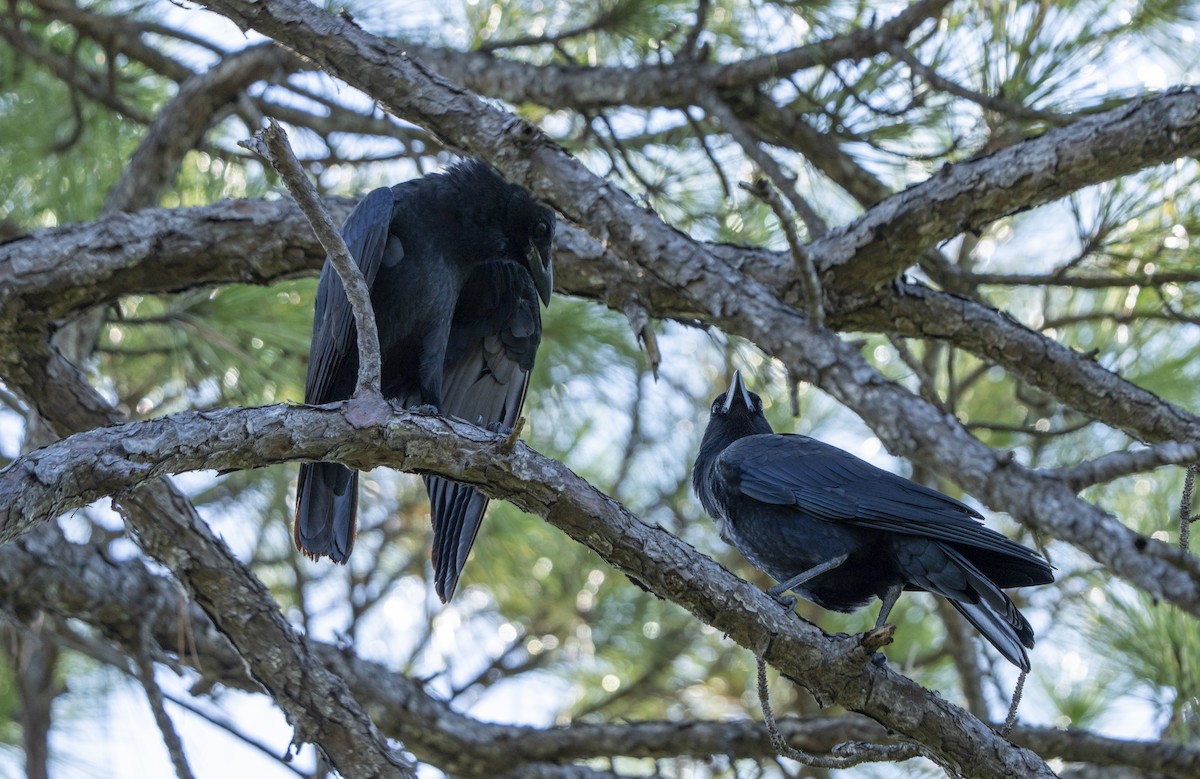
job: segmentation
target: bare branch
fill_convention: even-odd
[[[920,756],[928,756],[927,751],[914,743],[882,745],[846,742],[833,747],[832,756],[826,757],[802,751],[788,744],[779,729],[770,703],[766,660],[756,652],[757,672],[757,690],[765,724],[773,747],[778,754],[806,765],[817,768],[841,770],[865,763],[878,762],[900,762]],[[957,772],[947,771],[952,777]]]
[[[300,59],[274,43],[264,43],[229,55],[213,68],[184,80],[174,98],[156,116],[115,186],[108,193],[102,211],[105,215],[155,206],[176,175],[186,153],[198,145],[206,132],[232,107],[238,94],[255,82],[301,68]]]
[[[1047,474],[1061,479],[1075,491],[1079,491],[1087,487],[1107,482],[1125,476],[1148,471],[1166,465],[1182,465],[1200,461],[1200,442],[1183,442],[1172,441],[1136,450],[1110,453],[1089,461],[1047,472]]]
[[[884,666],[875,665],[856,637],[828,636],[771,601],[768,595],[739,579],[660,528],[642,522],[559,463],[540,456],[520,443],[507,452],[504,438],[453,420],[396,412],[374,424],[354,424],[357,399],[325,407],[271,407],[194,412],[81,433],[19,459],[0,473],[1,539],[10,539],[34,522],[111,492],[178,470],[241,468],[299,459],[333,461],[361,469],[380,465],[449,477],[541,515],[661,597],[675,601],[744,646],[758,646],[773,636],[766,659],[823,700],[862,712],[918,742],[975,777],[1050,776],[1048,768],[1031,753],[1011,747],[971,715]],[[225,614],[255,614],[256,631],[241,635],[240,651],[247,657],[269,654],[259,642],[268,640],[301,653],[288,667],[311,668],[307,645],[277,615],[248,608],[247,597],[269,602],[270,595],[252,577],[234,588],[227,579],[241,582],[249,576],[198,519],[166,522],[159,516],[130,517],[143,548],[183,575],[192,570],[222,571],[220,593],[194,587],[193,594],[219,625]],[[144,486],[121,500],[124,507],[149,508]],[[318,691],[310,679],[304,693],[323,698],[336,693]]]
[[[778,189],[767,179],[759,179],[751,185],[739,184],[742,188],[761,199],[771,208],[784,233],[796,267],[796,273],[801,283],[806,315],[811,326],[819,331],[825,329],[825,316],[821,286],[811,257],[801,244],[792,217],[780,199]]]
[[[352,255],[291,149],[286,133],[274,119],[269,119],[267,128],[258,132],[252,140],[238,142],[267,159],[279,174],[328,254],[329,261],[339,277],[353,313],[356,327],[359,364],[356,394],[380,395],[381,361],[378,331],[370,298],[370,292],[356,259]]]
[[[1140,287],[1154,287],[1170,284],[1189,284],[1200,283],[1200,271],[1163,271],[1151,273],[1135,273],[1116,275],[1081,275],[1062,273],[1038,274],[991,274],[971,272],[963,274],[964,280],[974,285],[1023,286],[1060,286],[1081,289],[1090,289]]]
[[[824,234],[828,229],[823,220],[797,191],[795,177],[785,172],[782,167],[760,144],[759,140],[748,131],[729,107],[717,95],[702,96],[701,103],[705,110],[742,148],[745,153],[788,200],[805,225],[810,239]],[[782,224],[784,218],[776,211]]]
[[[187,761],[180,738],[165,708],[162,692],[158,685],[154,675],[154,664],[150,658],[149,647],[152,641],[148,628],[143,633],[141,650],[133,653],[138,673],[138,677],[145,691],[152,712],[160,731],[178,779],[195,779]]]

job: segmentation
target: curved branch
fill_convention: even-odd
[[[848,295],[879,286],[897,276],[923,251],[964,232],[976,232],[993,220],[1052,201],[1085,187],[1187,155],[1200,148],[1200,89],[1181,88],[1156,96],[1137,100],[1116,109],[1092,115],[976,159],[944,166],[934,177],[883,200],[854,221],[810,243],[809,249],[833,291]]]
[[[379,663],[358,657],[344,648],[310,640],[315,655],[331,671],[344,679],[383,733],[396,737],[404,733],[406,746],[421,759],[454,774],[493,775],[522,761],[557,762],[616,756],[655,758],[731,754],[748,758],[770,757],[774,752],[764,725],[749,720],[664,722],[640,721],[617,724],[577,724],[545,729],[485,723],[457,713],[446,702],[431,697],[421,684]],[[156,659],[173,666],[188,665],[202,675],[203,683],[253,691],[259,690],[235,649],[194,603],[181,612],[183,594],[172,580],[151,572],[141,558],[112,559],[96,544],[69,544],[53,525],[35,529],[0,548],[0,602],[17,620],[42,611],[85,622],[127,654],[138,649],[142,627],[148,624],[158,646],[176,648],[182,614],[192,641]],[[1200,750],[1180,745],[1106,738],[1085,731],[1019,727],[1012,734],[1013,740],[1043,755],[1073,762],[1129,766],[1185,779],[1200,774]],[[822,755],[845,741],[884,743],[889,739],[885,728],[861,715],[802,718],[785,717],[777,723],[789,746]]]
[[[1094,360],[1022,324],[1002,312],[974,300],[931,289],[922,284],[898,283],[855,309],[837,323],[843,326],[946,341],[1007,369],[1011,374],[1051,394],[1059,401],[1143,441],[1200,440],[1200,417],[1167,401],[1112,372]]]
[[[159,113],[148,129],[117,183],[108,193],[103,208],[105,214],[135,210],[156,205],[173,180],[187,152],[196,146],[210,127],[222,118],[222,112],[230,107],[239,93],[255,82],[302,68],[302,61],[290,52],[271,42],[250,47],[228,56],[208,71],[192,76],[182,82],[176,95]]]
[[[1090,486],[1110,481],[1125,476],[1151,470],[1166,465],[1187,465],[1200,462],[1200,442],[1181,442],[1171,441],[1159,445],[1137,450],[1110,453],[1097,458],[1053,471],[1053,475],[1067,483],[1074,490],[1078,491]]]
[[[769,661],[825,702],[856,710],[925,745],[973,777],[1053,776],[1033,753],[1013,747],[976,718],[891,670],[870,662],[872,653],[851,636],[828,636],[662,529],[647,525],[558,462],[542,457],[520,443],[510,448],[503,437],[460,422],[404,412],[385,413],[367,397],[322,407],[279,406],[194,412],[81,433],[24,456],[0,473],[0,539],[9,540],[36,522],[173,471],[253,467],[298,459],[338,461],[356,469],[382,465],[454,478],[544,517],[657,595],[680,604],[745,647],[764,647]],[[234,572],[207,544],[204,559],[192,558],[194,547],[169,540],[183,530],[191,540],[208,532],[198,521],[183,526],[145,517],[135,524],[143,545],[173,569]],[[210,592],[194,594],[210,616],[221,613]],[[285,646],[305,646],[301,639],[281,637]],[[224,613],[246,613],[246,601]],[[135,505],[146,488],[131,493]]]

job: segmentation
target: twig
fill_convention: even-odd
[[[165,710],[163,695],[154,677],[154,669],[150,654],[150,646],[152,639],[149,633],[149,623],[145,623],[143,627],[142,646],[134,655],[140,680],[169,754],[178,779],[195,779],[187,761],[180,738]]]
[[[1001,730],[1001,735],[1007,738],[1011,732],[1016,722],[1017,716],[1017,711],[1022,698],[1024,685],[1029,671],[1022,670],[1015,687],[1011,704],[1003,727]]]
[[[636,339],[644,346],[649,362],[649,367],[656,382],[658,379],[658,369],[661,363],[661,354],[658,347],[656,335],[652,326],[648,312],[636,297],[632,295],[623,307],[629,325]]]
[[[779,755],[815,768],[843,769],[870,762],[900,762],[917,757],[933,758],[927,750],[915,743],[904,743],[885,745],[856,742],[845,742],[834,747],[829,758],[801,751],[787,744],[778,728],[769,699],[765,651],[755,653],[758,668],[757,688],[765,725],[774,748]],[[957,772],[946,766],[939,760],[933,760],[952,776],[956,776]]]
[[[810,238],[820,237],[827,232],[826,224],[811,206],[796,192],[794,178],[786,174],[778,162],[763,149],[757,137],[744,125],[726,102],[715,94],[701,95],[700,104],[709,116],[739,144],[750,158],[787,198],[807,228]]]
[[[1121,477],[1151,470],[1166,465],[1179,465],[1200,461],[1200,442],[1186,442],[1171,441],[1132,451],[1114,452],[1072,466],[1050,470],[1046,474],[1063,481],[1076,491]],[[1185,482],[1186,509],[1181,507],[1181,520],[1189,517],[1190,497],[1189,482]],[[1189,467],[1189,477],[1194,479],[1195,464]],[[1184,539],[1185,523],[1181,528],[1181,544]]]
[[[797,267],[803,293],[808,322],[812,328],[818,331],[825,330],[825,317],[820,284],[812,258],[800,243],[793,219],[787,210],[775,186],[765,178],[759,178],[753,184],[739,183],[739,187],[761,199],[771,208],[782,228]]]
[[[340,278],[352,309],[357,330],[357,345],[360,357],[356,394],[380,394],[381,369],[379,339],[374,315],[370,302],[370,292],[360,269],[348,249],[291,149],[285,131],[274,119],[268,119],[268,127],[256,133],[253,138],[239,141],[240,145],[258,154],[270,162],[311,224],[318,239],[328,254],[329,261]]]
[[[1200,514],[1192,514],[1192,496],[1198,467],[1195,463],[1187,467],[1180,507],[1180,524],[1179,543],[1181,548],[1186,552],[1190,551],[1189,547],[1190,537],[1190,525],[1200,519]]]
[[[894,40],[888,48],[889,53],[909,67],[911,71],[936,89],[975,103],[986,109],[1018,119],[1041,121],[1054,126],[1062,126],[1070,123],[1073,118],[1048,111],[1034,109],[998,96],[988,95],[958,84],[940,75],[932,68],[923,63],[905,47],[901,41]]]
[[[694,57],[700,36],[705,27],[710,0],[698,0],[696,12],[696,21],[689,31],[682,46],[676,54],[676,59],[690,59]]]
[[[240,730],[231,722],[215,714],[209,712],[190,700],[172,695],[168,693],[162,693],[165,699],[201,718],[246,745],[274,760],[283,768],[290,771],[300,777],[309,777],[307,773],[294,766],[275,749],[254,739]]]

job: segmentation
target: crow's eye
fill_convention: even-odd
[[[533,228],[533,237],[536,239],[543,239],[549,236],[549,226],[544,222],[538,221]]]

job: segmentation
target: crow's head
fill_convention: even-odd
[[[508,209],[507,228],[514,239],[519,241],[528,268],[539,296],[545,305],[549,304],[553,286],[553,269],[552,265],[553,243],[556,221],[554,212],[537,202],[523,189],[515,188]]]
[[[762,401],[759,395],[749,391],[744,382],[739,371],[735,371],[728,390],[720,394],[712,403],[709,426],[716,424],[725,429],[745,435],[773,432],[764,416]]]
[[[498,172],[482,160],[469,158],[451,167],[445,174],[451,184],[444,196],[455,200],[451,206],[457,214],[459,233],[455,238],[462,246],[464,255],[479,263],[500,260],[518,262],[527,267],[538,295],[545,304],[549,305],[553,284],[552,257],[556,218],[554,212],[540,203],[525,189],[504,179]]]
[[[762,413],[762,404],[760,396],[748,390],[739,371],[735,371],[728,390],[722,393],[714,400],[711,412],[713,416],[719,415],[724,416],[731,413],[748,414]]]

